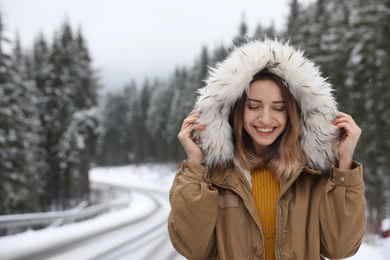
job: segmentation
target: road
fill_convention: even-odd
[[[27,257],[21,257],[16,259],[31,260],[67,260],[71,259],[86,260],[122,260],[120,259],[133,260],[175,260],[184,259],[176,253],[170,242],[167,230],[167,218],[170,207],[166,192],[162,192],[139,188],[134,188],[132,192],[138,194],[137,197],[144,196],[148,198],[149,203],[154,204],[148,214],[133,220],[123,225],[110,230],[105,230],[93,236],[80,239],[63,245],[50,248]]]

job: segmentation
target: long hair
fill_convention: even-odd
[[[304,164],[306,159],[301,148],[300,123],[300,113],[298,105],[294,97],[289,90],[287,85],[280,77],[265,69],[255,74],[247,89],[236,103],[234,108],[230,116],[230,124],[233,130],[233,139],[235,151],[235,156],[243,167],[250,171],[257,169],[262,169],[266,168],[274,172],[280,180],[288,180],[292,173]],[[254,145],[251,138],[244,128],[243,121],[246,97],[248,96],[249,87],[253,82],[267,79],[274,81],[279,87],[286,105],[286,109],[288,117],[286,128],[282,134],[276,139],[274,143],[269,146],[265,155],[261,157],[255,153]]]

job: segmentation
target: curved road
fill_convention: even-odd
[[[86,260],[130,260],[177,260],[185,258],[178,255],[171,244],[167,230],[167,218],[170,208],[167,195],[166,193],[136,188],[138,189],[132,189],[133,193],[139,193],[139,195],[147,196],[154,205],[151,211],[145,216],[141,217],[115,229],[106,231],[100,234],[66,245],[56,248],[52,248],[49,250],[36,255],[20,259],[39,260],[67,260],[71,259]]]

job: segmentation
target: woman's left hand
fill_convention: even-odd
[[[360,136],[362,131],[350,115],[342,112],[339,112],[333,124],[340,128],[341,134],[339,143],[338,147],[339,165],[339,170],[350,170],[352,167],[353,155]]]

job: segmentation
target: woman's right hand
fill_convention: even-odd
[[[194,141],[191,137],[191,132],[195,130],[200,131],[204,130],[206,126],[198,124],[196,122],[199,118],[199,116],[194,109],[183,122],[181,129],[181,130],[178,135],[178,138],[182,145],[187,155],[187,161],[189,162],[201,164],[203,159],[203,152],[201,149]]]

